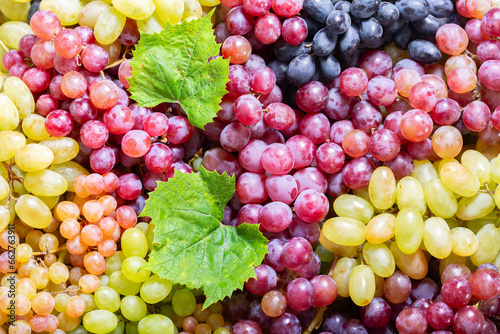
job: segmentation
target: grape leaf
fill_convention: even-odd
[[[220,47],[215,41],[211,20],[212,12],[200,19],[173,25],[169,23],[162,32],[153,34],[141,34],[141,38],[134,52],[131,64],[133,72],[131,77],[127,79],[130,85],[131,98],[141,106],[152,107],[164,102],[174,103],[178,102],[185,111],[191,124],[201,129],[216,116],[222,98],[227,92],[226,88],[229,72],[229,61],[220,57],[209,61],[210,57],[218,55]]]
[[[254,267],[261,263],[267,251],[267,240],[259,231],[259,225],[243,224],[236,228],[221,224],[226,203],[231,199],[235,190],[235,178],[228,176],[226,172],[221,175],[216,172],[209,172],[202,167],[199,173],[184,174],[176,170],[175,177],[166,182],[158,182],[158,187],[150,193],[142,215],[151,217],[155,228],[153,249],[145,266],[155,273],[176,283],[183,284],[190,288],[202,288],[206,296],[205,307],[230,295],[234,290],[242,288],[245,281],[255,276]]]

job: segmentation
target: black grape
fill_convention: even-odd
[[[423,64],[430,64],[438,62],[441,57],[441,52],[435,44],[431,42],[423,40],[414,40],[409,44],[408,49],[408,53],[411,58]]]
[[[380,4],[380,0],[353,0],[351,6],[351,13],[353,16],[357,18],[366,19],[370,17],[375,14]]]
[[[399,18],[400,14],[398,9],[397,8],[394,4],[387,2],[382,2],[374,16],[383,26],[388,26],[393,24],[397,22]]]
[[[330,55],[326,57],[319,57],[319,61],[320,67],[324,76],[329,79],[333,79],[341,75],[341,68],[340,64],[336,58],[332,55]]]
[[[411,21],[415,21],[423,19],[430,14],[430,7],[427,0],[397,0],[395,4],[399,10],[401,15],[405,17],[406,20]]]
[[[307,54],[303,54],[294,58],[290,63],[287,72],[287,76],[289,80],[292,84],[296,86],[300,86],[310,81],[316,71],[316,66],[313,57]]]
[[[339,10],[335,10],[331,12],[327,18],[326,23],[327,27],[332,33],[336,34],[340,34],[345,33],[350,26],[351,24],[351,18],[349,14],[343,11]]]
[[[312,17],[319,22],[325,24],[327,16],[333,11],[333,3],[329,0],[305,0],[303,4],[303,9]]]
[[[338,37],[326,28],[323,28],[314,36],[313,41],[312,50],[316,55],[321,56],[325,56],[331,53],[335,48],[337,41]]]

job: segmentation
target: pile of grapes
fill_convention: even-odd
[[[499,333],[500,322],[500,41],[500,1],[496,0],[219,0],[0,0],[0,280],[0,334],[63,333],[259,334],[437,333],[476,334]],[[203,310],[204,292],[176,284],[143,268],[153,247],[155,228],[149,217],[141,217],[149,193],[176,173],[196,173],[202,168],[236,176],[236,193],[225,208],[222,224],[236,227],[244,223],[257,224],[268,241],[268,253],[242,289]],[[132,52],[143,34],[159,33],[169,24],[195,20],[208,14],[215,6],[214,35],[221,48],[220,56],[229,60],[229,81],[217,115],[203,130],[193,127],[181,105],[164,103],[150,109],[131,100],[128,78],[132,77]]]

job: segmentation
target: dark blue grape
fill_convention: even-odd
[[[408,53],[411,58],[421,63],[426,64],[430,64],[435,63],[439,61],[441,57],[441,52],[437,46],[433,43],[425,40],[414,40],[409,44],[408,49]]]
[[[248,320],[251,320],[255,322],[262,328],[268,328],[270,327],[272,322],[272,318],[266,315],[263,311],[261,306],[261,302],[259,300],[255,300],[250,303],[250,311],[248,316]]]
[[[302,330],[301,323],[295,315],[289,313],[285,313],[278,318],[274,318],[270,330],[270,334],[300,334]]]
[[[291,45],[287,43],[282,39],[280,39],[279,41],[274,44],[273,49],[274,53],[279,60],[285,61],[289,61],[293,59],[293,58],[306,52],[306,49],[304,43],[302,43],[298,45]]]
[[[430,14],[430,15],[425,18],[422,20],[415,21],[411,23],[412,28],[414,32],[418,34],[427,36],[430,35],[435,35],[435,34],[439,28],[443,25],[437,18]]]
[[[269,67],[274,73],[276,77],[276,82],[279,86],[280,85],[284,83],[287,82],[287,78],[288,62],[286,62],[278,60],[272,60],[267,63],[267,67]]]
[[[350,26],[351,24],[351,18],[349,14],[343,11],[339,10],[333,10],[328,16],[326,21],[326,25],[329,30],[333,33],[336,34],[340,34],[345,33]]]
[[[351,3],[347,1],[340,1],[334,5],[334,10],[339,10],[343,11],[347,13],[349,13],[351,9]]]
[[[321,69],[324,76],[329,79],[333,79],[341,75],[341,68],[340,64],[336,58],[332,55],[330,55],[326,57],[319,57],[319,64]]]
[[[335,48],[338,39],[338,35],[331,33],[327,28],[323,28],[314,36],[313,41],[312,50],[316,55],[321,56],[325,56],[331,53]]]
[[[380,0],[353,0],[351,6],[351,13],[354,17],[362,19],[366,19],[370,17],[375,14],[378,9],[380,4]]]
[[[397,0],[395,4],[398,9],[400,13],[406,20],[411,21],[415,21],[423,19],[430,14],[430,7],[427,0]]]
[[[388,26],[393,24],[397,22],[399,18],[400,14],[398,9],[397,8],[394,4],[387,2],[382,2],[374,16],[383,26]]]
[[[453,13],[453,12],[454,7],[452,1],[448,0],[430,0],[432,1],[428,1],[428,2],[430,6],[430,13],[436,17],[439,18],[443,18],[447,17]]]
[[[329,310],[324,313],[324,314],[322,323],[320,328],[323,332],[324,331],[335,333],[339,333],[340,331],[341,326],[348,320],[348,316],[344,313],[339,311],[333,310]]]
[[[346,54],[350,54],[351,53],[357,49],[360,43],[360,38],[358,30],[355,26],[351,25],[346,32],[340,37],[338,45],[339,45],[339,49],[342,53]]]
[[[347,53],[342,52],[338,49],[337,58],[343,68],[356,67],[358,67],[360,62],[362,52],[363,54],[367,50],[355,49],[353,52]]]
[[[368,331],[361,321],[362,320],[356,319],[350,319],[345,322],[341,327],[340,333],[345,333],[368,334]]]
[[[40,4],[41,0],[33,0],[31,3],[31,5],[28,12],[28,21],[30,21],[32,16],[37,12],[39,11]]]
[[[329,0],[305,0],[303,3],[303,9],[312,17],[320,23],[325,24],[327,16],[333,11],[333,3]]]
[[[404,17],[400,16],[399,20],[396,22],[388,26],[384,26],[384,33],[387,35],[391,35],[399,31],[405,25],[406,21]]]
[[[324,27],[324,24],[321,23],[317,21],[308,14],[306,12],[302,12],[304,13],[301,13],[301,17],[306,21],[306,24],[308,28],[308,36],[309,36],[313,37],[316,33]]]
[[[412,30],[409,22],[406,22],[404,26],[394,35],[394,42],[397,47],[403,50],[406,50],[412,39]]]
[[[383,33],[383,27],[375,18],[371,17],[371,18],[361,21],[359,25],[359,34],[361,42],[366,46],[375,48],[381,46],[381,44]]]
[[[292,84],[296,86],[300,86],[310,81],[316,71],[316,67],[315,62],[312,56],[308,54],[303,54],[294,58],[290,63],[287,72],[287,78]]]

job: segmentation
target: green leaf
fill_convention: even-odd
[[[164,102],[174,103],[178,102],[185,111],[191,124],[201,129],[216,116],[222,98],[227,92],[226,88],[229,72],[229,61],[220,57],[209,61],[210,57],[215,56],[219,53],[220,47],[215,41],[211,20],[212,12],[200,19],[173,25],[168,23],[165,29],[159,34],[143,34],[134,52],[131,64],[133,71],[132,77],[128,78],[130,85],[131,98],[141,106],[152,107]]]
[[[155,225],[154,246],[146,267],[162,277],[191,288],[202,288],[206,296],[205,307],[232,294],[234,290],[242,288],[244,283],[251,277],[255,277],[254,267],[261,263],[267,251],[267,240],[259,231],[259,225],[243,224],[237,228],[221,224],[226,203],[231,199],[235,190],[235,178],[229,176],[225,173],[221,175],[216,172],[208,172],[203,166],[199,173],[184,174],[175,170],[175,177],[166,182],[159,182],[155,191],[149,193],[149,197],[142,215],[151,217]]]

